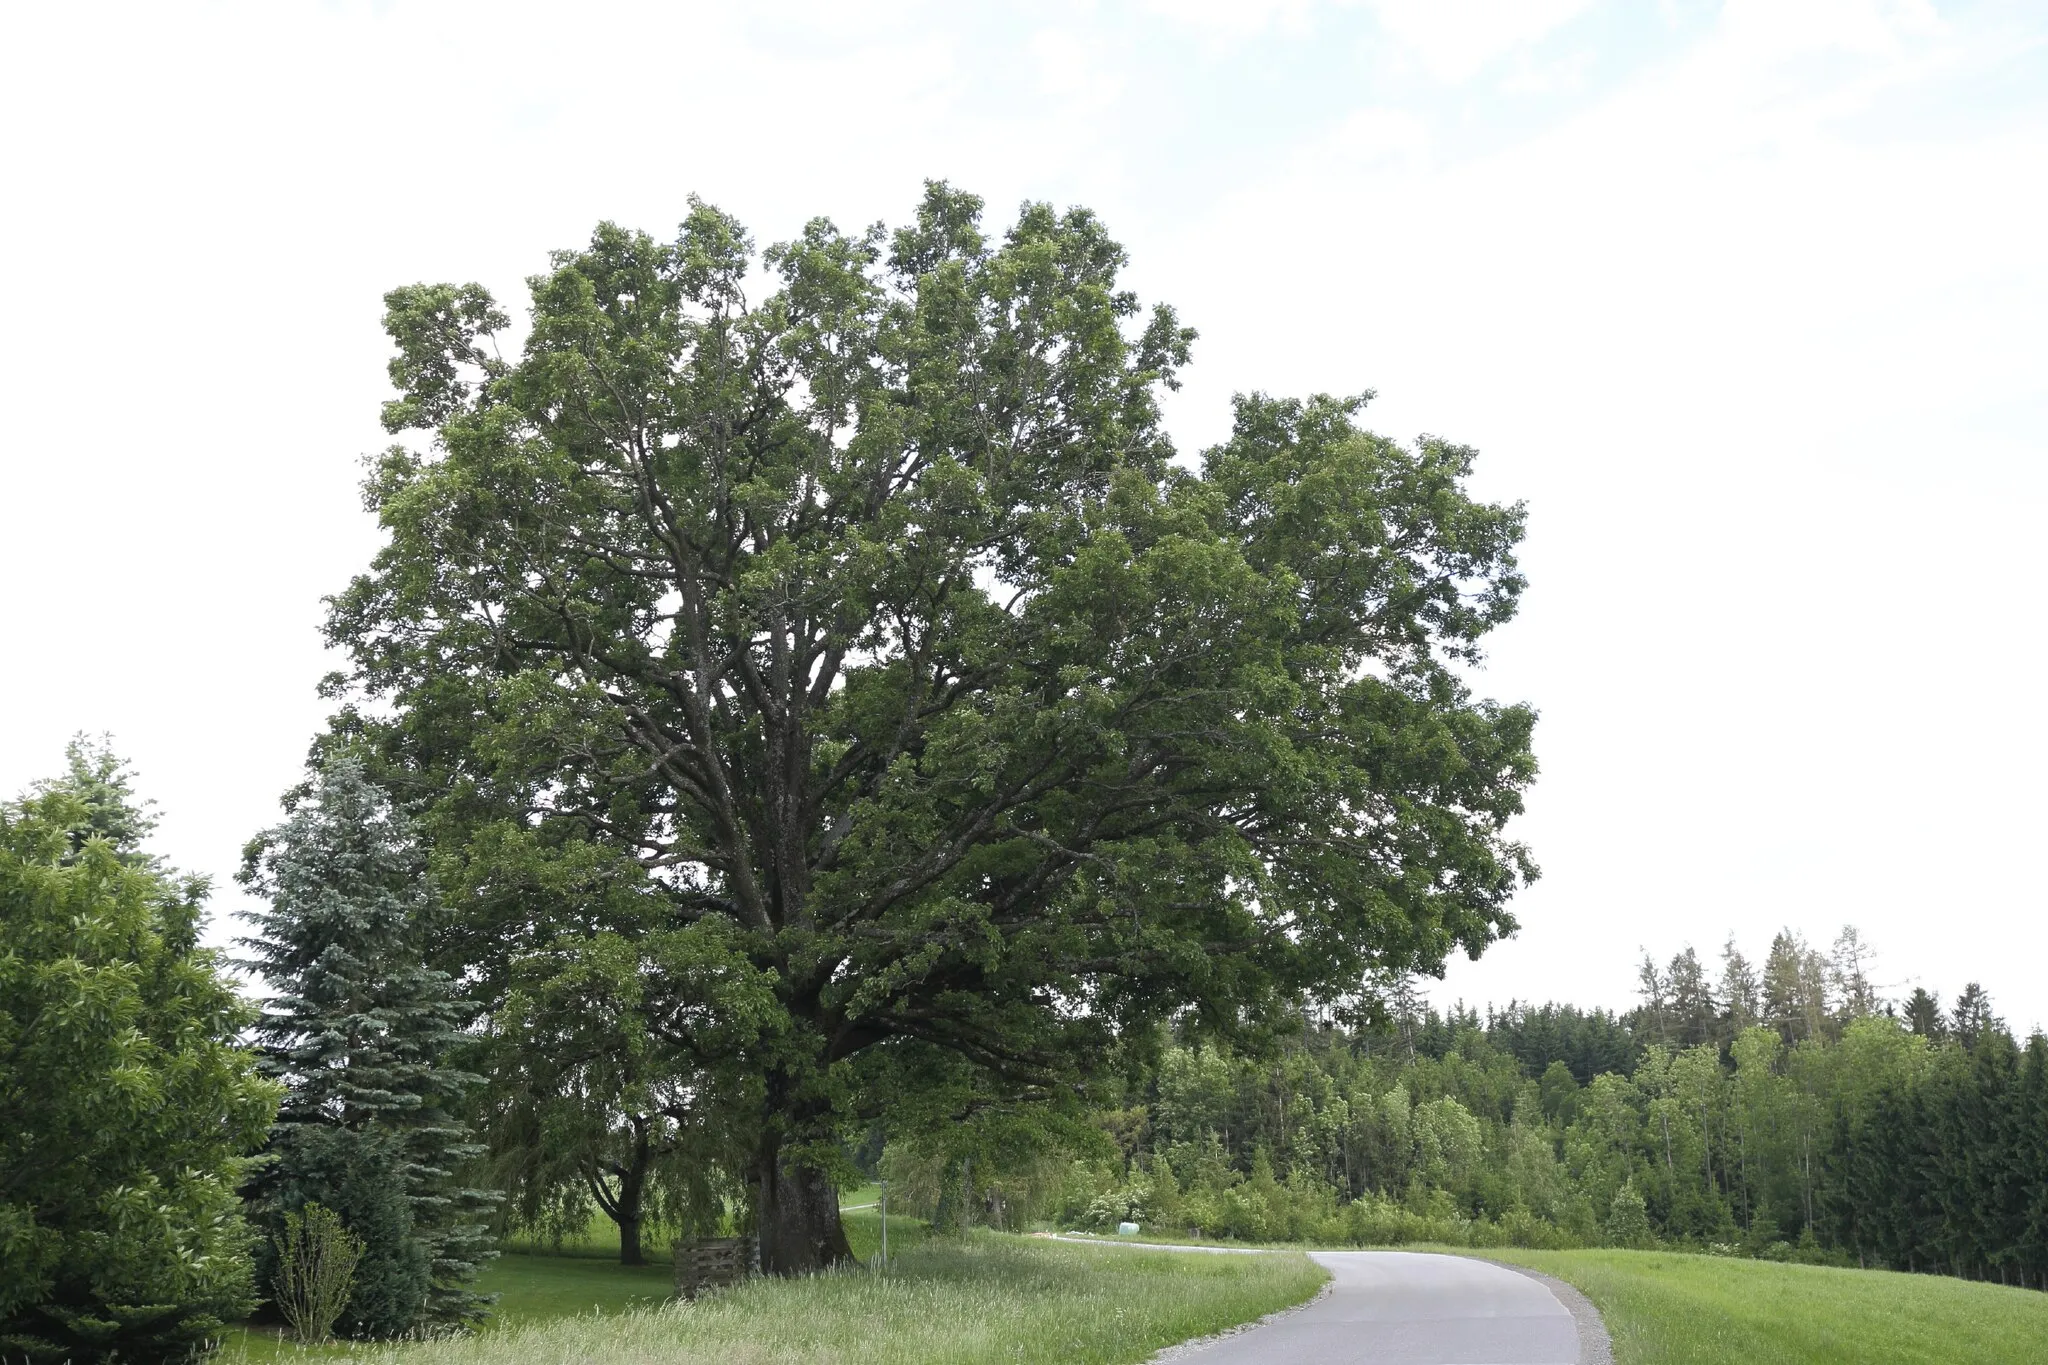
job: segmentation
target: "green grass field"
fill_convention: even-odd
[[[557,1246],[514,1240],[482,1272],[476,1288],[498,1299],[484,1332],[493,1332],[566,1317],[614,1315],[637,1309],[657,1307],[671,1299],[673,1270],[667,1245],[650,1240],[644,1250],[651,1264],[638,1267],[621,1266],[616,1226],[599,1217],[585,1237]],[[268,1362],[340,1360],[360,1355],[369,1349],[361,1344],[336,1342],[308,1349],[289,1341],[276,1326],[240,1326],[230,1329],[216,1359],[223,1365],[264,1365]],[[851,1208],[841,1217],[853,1251],[864,1262],[873,1257],[881,1244],[881,1218],[876,1208]],[[891,1259],[922,1244],[929,1231],[921,1221],[893,1214],[888,1218]],[[847,1194],[848,1205],[874,1201],[876,1186]]]
[[[965,1238],[929,1239],[922,1223],[890,1217],[891,1268],[880,1274],[871,1262],[881,1231],[877,1209],[854,1209],[844,1216],[852,1249],[870,1265],[802,1280],[758,1280],[689,1305],[670,1303],[666,1249],[651,1267],[623,1268],[601,1237],[557,1252],[511,1252],[490,1265],[479,1286],[501,1297],[491,1326],[465,1338],[391,1346],[336,1344],[308,1352],[256,1330],[234,1334],[219,1359],[226,1365],[349,1359],[369,1365],[579,1365],[583,1362],[774,1365],[790,1362],[1137,1362],[1170,1343],[1238,1324],[1310,1296],[1324,1277],[1304,1256],[1204,1257],[1104,1248],[981,1232]],[[2048,1295],[1942,1278],[1780,1264],[1666,1252],[1466,1250],[1420,1247],[1525,1264],[1576,1285],[1599,1307],[1613,1336],[1619,1365],[1840,1365],[1861,1361],[1916,1365],[2039,1365],[2048,1359]]]
[[[879,1184],[866,1184],[861,1186],[851,1187],[841,1192],[840,1201],[842,1209],[866,1207],[866,1205],[878,1203],[881,1191]]]
[[[665,1254],[649,1266],[627,1267],[617,1264],[615,1243],[608,1257],[579,1248],[562,1254],[507,1253],[490,1263],[478,1279],[479,1290],[499,1297],[486,1332],[575,1315],[612,1314],[665,1303],[671,1295],[673,1272]],[[308,1349],[281,1339],[276,1327],[244,1327],[231,1330],[217,1359],[225,1365],[283,1360],[339,1359],[364,1352],[364,1346],[339,1343]],[[897,1230],[892,1226],[892,1253]]]
[[[1600,1309],[1613,1339],[1617,1365],[1844,1365],[1882,1362],[1886,1365],[2039,1365],[2048,1359],[2048,1294],[1931,1276],[1807,1266],[1662,1252],[1505,1250],[1477,1254],[1538,1269],[1578,1287]]]
[[[1112,1365],[1143,1361],[1163,1346],[1226,1328],[1304,1300],[1318,1289],[1325,1275],[1299,1253],[1262,1257],[1201,1257],[1086,1247],[986,1232],[897,1246],[897,1225],[891,1218],[891,1270],[857,1268],[796,1280],[758,1280],[696,1301],[628,1311],[582,1312],[575,1316],[509,1318],[502,1327],[459,1338],[386,1346],[334,1346],[306,1353],[244,1338],[226,1348],[223,1361],[343,1357],[369,1365],[655,1365],[755,1365],[1018,1362]],[[527,1260],[545,1268],[546,1292],[561,1302],[597,1282],[553,1278],[568,1265],[577,1273],[600,1264],[589,1258],[505,1257],[499,1265]]]
[[[670,1304],[671,1273],[665,1248],[644,1268],[618,1265],[616,1238],[595,1227],[590,1238],[559,1248],[511,1249],[487,1267],[477,1287],[500,1297],[493,1319],[477,1334],[443,1341],[386,1346],[339,1342],[308,1349],[282,1340],[275,1329],[237,1328],[223,1344],[218,1365],[351,1361],[389,1365],[535,1365],[591,1361],[729,1362],[1032,1361],[1126,1362],[1142,1360],[1166,1344],[1222,1329],[1299,1301],[1314,1293],[1324,1275],[1300,1255],[1266,1258],[1203,1258],[1110,1251],[992,1233],[934,1241],[919,1221],[893,1214],[889,1220],[890,1268],[877,1274],[874,1258],[882,1232],[878,1209],[847,1210],[843,1219],[854,1253],[869,1265],[799,1281],[761,1280],[692,1304]]]

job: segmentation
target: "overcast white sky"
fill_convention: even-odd
[[[1231,393],[1378,390],[1369,424],[1404,439],[1428,430],[1481,448],[1481,491],[1531,505],[1526,611],[1497,641],[1483,690],[1539,706],[1542,776],[1521,827],[1546,875],[1519,903],[1520,936],[1452,972],[1436,996],[1628,1004],[1639,950],[1716,952],[1731,929],[1754,955],[1782,925],[1825,945],[1848,920],[1877,945],[1880,980],[1953,993],[1980,978],[2017,1028],[2048,1022],[2042,521],[2048,496],[2048,8],[1871,0],[1210,0],[1140,4],[815,4],[205,3],[10,5],[0,23],[0,245],[10,266],[0,360],[9,406],[0,434],[1,791],[54,771],[71,732],[111,730],[165,810],[161,850],[219,879],[225,914],[240,843],[273,818],[321,717],[320,601],[366,562],[376,535],[353,490],[385,390],[378,296],[402,281],[477,278],[517,303],[523,278],[603,218],[666,233],[695,190],[776,241],[813,216],[899,222],[929,176],[982,192],[1000,219],[1025,197],[1094,206],[1131,250],[1133,285],[1176,306],[1204,334],[1170,421],[1191,452],[1225,432]]]

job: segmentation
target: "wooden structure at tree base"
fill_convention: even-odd
[[[675,1289],[678,1296],[692,1300],[705,1290],[733,1285],[759,1272],[759,1246],[756,1238],[749,1236],[725,1238],[691,1238],[678,1241],[675,1248]]]

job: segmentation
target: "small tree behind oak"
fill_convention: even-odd
[[[337,1215],[312,1201],[297,1210],[284,1213],[282,1231],[273,1239],[278,1269],[273,1284],[275,1300],[299,1344],[312,1345],[326,1341],[348,1302],[355,1271],[364,1254],[366,1244],[344,1227]]]

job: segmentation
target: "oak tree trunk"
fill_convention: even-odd
[[[764,1273],[791,1276],[813,1273],[854,1259],[840,1218],[837,1188],[823,1171],[787,1160],[776,1137],[764,1139],[757,1161],[758,1196],[757,1223],[761,1269]]]

